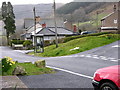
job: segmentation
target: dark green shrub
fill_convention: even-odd
[[[28,47],[32,45],[32,41],[29,40],[25,40],[23,44],[24,47]]]
[[[12,42],[14,44],[23,44],[24,42],[24,40],[20,40],[14,39],[15,40],[11,40],[10,44],[11,43],[12,46]]]

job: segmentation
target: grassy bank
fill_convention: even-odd
[[[43,53],[39,53],[35,54],[35,56],[49,57],[62,56],[74,54],[82,52],[88,50],[98,47],[103,46],[109,44],[118,40],[120,40],[120,36],[117,34],[108,34],[104,35],[96,36],[91,36],[75,39],[70,41],[62,44],[61,45],[60,43],[58,48],[55,47],[55,45],[52,45],[45,48],[45,52]],[[29,53],[29,55],[34,55],[34,53],[32,52],[33,53]]]
[[[27,73],[26,75],[38,75],[43,74],[54,73],[56,72],[52,69],[44,67],[46,68],[40,68],[35,66],[34,64],[30,63],[17,63],[11,67],[7,72],[3,73],[3,76],[7,76],[12,75],[12,73],[16,66],[22,66],[25,70]]]

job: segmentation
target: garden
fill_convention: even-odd
[[[0,61],[0,67],[1,67],[0,71],[0,75],[2,76],[6,76],[17,75],[15,76],[23,75],[21,76],[28,75],[37,75],[44,74],[55,73],[55,71],[53,69],[49,68],[46,67],[45,60],[39,60],[35,62],[34,63],[34,64],[30,62],[20,63],[16,61],[13,61],[12,58],[8,57],[4,57],[6,58],[2,58]]]

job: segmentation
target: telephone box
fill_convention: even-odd
[[[38,34],[34,35],[34,48],[35,46],[34,52],[37,53],[43,53],[44,51],[44,37],[43,36],[45,35],[41,34]]]

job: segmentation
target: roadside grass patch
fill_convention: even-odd
[[[36,67],[34,64],[30,63],[15,63],[17,64],[13,65],[12,66],[7,72],[3,73],[3,76],[11,76],[13,71],[14,70],[16,66],[21,66],[26,69],[24,70],[28,73],[25,75],[36,75],[45,74],[54,73],[56,72],[52,69],[46,67],[42,68]]]
[[[62,56],[74,54],[82,52],[88,50],[98,47],[103,46],[109,44],[118,40],[120,40],[120,36],[117,34],[105,34],[107,35],[94,36],[90,36],[76,39],[72,40],[69,41],[65,43],[59,44],[59,46],[57,49],[55,45],[50,45],[52,46],[45,47],[45,49],[44,53],[38,53],[34,55],[36,56],[49,57]],[[75,50],[69,51],[72,49],[77,48],[75,47],[79,47],[80,48]],[[30,54],[29,52],[29,55],[33,55],[34,53],[35,52],[31,52]]]

